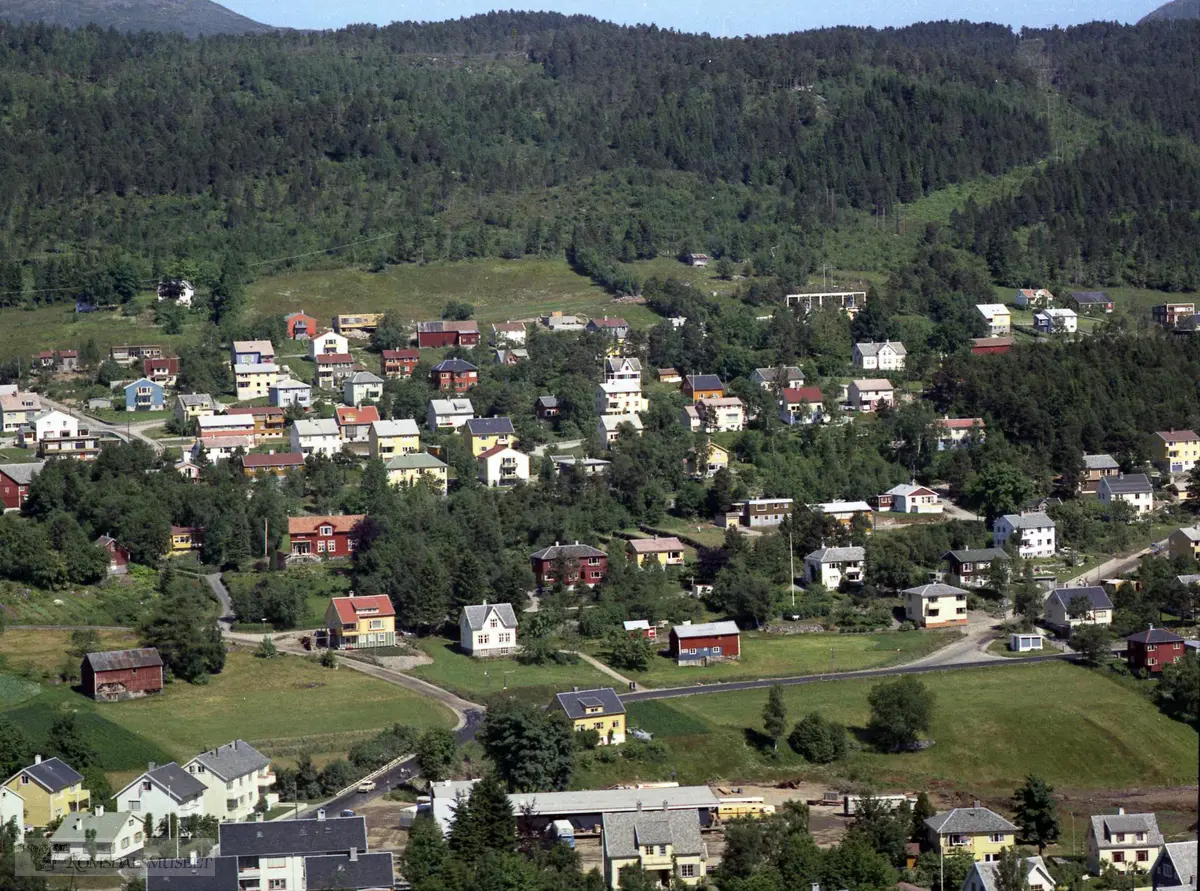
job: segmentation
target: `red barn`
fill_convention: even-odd
[[[90,653],[83,658],[81,666],[82,689],[85,694],[96,701],[111,702],[136,698],[161,692],[163,688],[163,663],[157,650],[153,647],[118,651]]]
[[[353,552],[352,532],[365,517],[365,515],[337,515],[335,516],[310,516],[289,518],[290,553],[294,556],[341,557],[350,557]]]
[[[670,655],[681,665],[705,665],[714,661],[735,660],[740,657],[740,631],[734,621],[721,621],[691,625],[681,625],[673,627],[669,636]]]
[[[410,378],[420,358],[419,350],[411,349],[396,350],[392,349],[386,349],[381,352],[381,374],[387,378]]]
[[[0,500],[3,506],[3,510],[18,510],[22,507],[30,486],[33,480],[44,466],[44,462],[33,462],[29,463],[5,464],[0,465]]]
[[[973,345],[971,351],[973,355],[1005,354],[1011,351],[1014,341],[1012,337],[985,337],[973,339]]]
[[[317,333],[317,319],[301,311],[285,315],[285,324],[289,339],[313,339]]]
[[[1152,674],[1160,673],[1166,665],[1170,665],[1182,658],[1185,652],[1184,639],[1174,633],[1161,629],[1156,629],[1151,625],[1148,630],[1126,637],[1128,663],[1131,670],[1143,670]]]
[[[109,535],[101,535],[94,544],[103,548],[109,556],[109,574],[125,574],[131,561],[130,551]]]
[[[549,587],[560,581],[566,586],[581,584],[593,587],[603,582],[607,574],[608,558],[604,551],[576,542],[572,544],[558,544],[539,550],[531,555],[532,570],[539,587]]]
[[[480,342],[480,334],[477,322],[472,320],[465,321],[434,321],[417,323],[417,339],[419,348],[437,348],[458,346],[466,348],[474,348]]]

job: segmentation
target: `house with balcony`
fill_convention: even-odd
[[[1017,552],[1024,559],[1053,557],[1056,552],[1056,523],[1043,510],[1025,513],[999,516],[994,522],[992,542],[994,548],[1002,548],[1011,539],[1015,539]]]
[[[974,807],[958,808],[937,814],[924,820],[931,847],[941,855],[970,854],[976,862],[990,863],[998,860],[1002,851],[1015,845],[1016,826],[1005,818],[976,802]]]
[[[78,436],[80,432],[80,423],[77,417],[55,409],[41,412],[34,416],[31,422],[19,431],[17,441],[20,446],[27,448],[48,439],[70,439]]]
[[[233,341],[231,348],[231,365],[239,365],[273,364],[275,360],[275,352],[273,344],[268,340],[251,340],[247,341]]]
[[[862,370],[891,371],[904,370],[906,358],[906,349],[902,342],[860,342],[853,345],[852,360],[855,367]]]
[[[1065,636],[1069,636],[1073,630],[1081,625],[1088,624],[1107,626],[1111,625],[1113,620],[1113,603],[1104,588],[1100,586],[1058,587],[1048,595],[1044,604],[1044,623]]]
[[[355,362],[352,355],[348,353],[319,353],[314,357],[315,367],[315,375],[314,382],[317,389],[330,390],[338,390],[345,379],[355,372]]]
[[[412,486],[425,481],[437,494],[446,495],[448,488],[448,465],[429,453],[417,451],[398,455],[388,460],[386,466],[389,483],[398,486]]]
[[[340,558],[351,557],[354,549],[354,531],[365,518],[364,514],[288,517],[288,534],[290,542],[290,553],[292,557]]]
[[[966,625],[968,621],[967,610],[967,591],[944,583],[931,583],[904,590],[905,619],[923,628],[939,628]]]
[[[143,344],[145,345],[114,345],[110,347],[110,358],[119,365],[129,366],[148,358],[159,358],[164,354],[163,349],[160,345]]]
[[[83,775],[56,757],[45,759],[35,754],[33,764],[19,770],[2,785],[21,796],[24,802],[25,825],[40,829],[60,818],[87,811],[91,807],[90,792],[83,785]]]
[[[94,460],[100,453],[101,449],[98,435],[81,428],[77,436],[46,437],[39,442],[37,453],[40,459],[61,458],[86,461]]]
[[[745,405],[739,397],[704,398],[695,403],[683,406],[681,419],[684,427],[691,432],[703,432],[710,433],[739,431],[743,429],[746,421]]]
[[[357,337],[364,337],[375,331],[381,323],[384,317],[384,313],[340,313],[333,317],[332,322],[333,330],[342,335],[353,335]]]
[[[1195,302],[1178,303],[1167,303],[1151,306],[1151,317],[1155,324],[1168,329],[1174,328],[1180,321],[1195,314]]]
[[[463,427],[467,420],[476,417],[471,399],[463,398],[453,399],[431,399],[427,411],[427,427],[431,432],[444,431],[456,431]]]
[[[269,388],[268,400],[271,406],[283,409],[293,406],[306,409],[312,405],[312,387],[304,382],[290,378],[280,380]]]
[[[265,799],[268,806],[275,806],[278,796],[269,790],[276,780],[269,759],[243,740],[239,739],[193,756],[182,768],[190,775],[204,784],[204,813],[223,821],[237,822],[245,820],[253,815],[260,799]]]
[[[768,498],[764,497],[733,502],[728,513],[717,518],[717,525],[735,525],[747,528],[771,528],[779,526],[793,511],[793,499],[781,497]]]
[[[1169,430],[1156,432],[1151,439],[1151,463],[1164,474],[1186,474],[1200,459],[1200,437],[1193,430]]]
[[[129,384],[124,387],[125,407],[126,411],[159,411],[164,409],[164,388],[162,384],[144,377]]]
[[[420,351],[415,349],[386,349],[381,352],[380,360],[381,364],[380,371],[385,378],[392,379],[406,379],[411,377],[420,359]]]
[[[30,425],[35,417],[42,412],[42,406],[39,398],[36,394],[15,392],[0,395],[0,431],[6,436],[16,436],[22,428]]]
[[[1124,808],[1119,807],[1115,815],[1092,815],[1086,845],[1088,871],[1098,876],[1110,867],[1118,872],[1149,871],[1161,851],[1164,841],[1158,826],[1156,816],[1152,813],[1126,814]]]
[[[223,437],[237,436],[249,438],[251,447],[256,444],[255,435],[255,424],[253,416],[245,413],[228,413],[197,418],[195,422],[198,439],[205,441]]]
[[[626,548],[628,558],[639,568],[655,563],[662,567],[683,566],[685,558],[685,546],[676,536],[655,536],[648,538],[636,538],[628,540]]]
[[[613,890],[621,887],[621,872],[625,869],[636,869],[646,872],[653,882],[665,888],[681,884],[690,886],[697,885],[708,876],[708,848],[701,835],[698,810],[690,809],[662,813],[652,810],[601,814],[605,885]]]
[[[290,451],[306,456],[314,454],[332,458],[341,451],[343,444],[338,424],[334,418],[323,418],[325,419],[298,420],[293,423],[290,429]]]
[[[510,446],[496,445],[476,456],[478,480],[487,487],[510,487],[529,480],[530,476],[530,457]]]
[[[638,414],[647,410],[648,402],[641,392],[640,380],[626,379],[598,384],[594,396],[594,409],[597,416]]]
[[[850,584],[862,584],[865,565],[865,548],[857,546],[846,547],[822,547],[805,556],[805,576],[809,584],[817,583],[829,590],[837,590],[843,582]]]
[[[892,407],[895,403],[895,397],[893,385],[886,379],[860,379],[851,381],[848,390],[848,400],[850,407],[854,410],[862,412],[872,412],[884,407]]]
[[[281,439],[284,435],[286,427],[286,420],[284,412],[281,408],[269,406],[254,406],[229,408],[225,417],[234,418],[249,418],[251,422],[250,435],[254,437],[256,441],[276,439]]]
[[[205,816],[204,805],[205,784],[174,761],[160,766],[151,762],[147,769],[113,796],[118,811],[130,813],[142,819],[147,815],[153,815],[156,821],[168,816],[182,819],[191,816]]]
[[[143,376],[167,388],[175,388],[180,369],[180,361],[178,357],[170,356],[166,356],[154,359],[147,359],[143,361]]]
[[[328,647],[332,649],[351,649],[395,646],[395,611],[389,598],[385,595],[375,595],[359,596],[332,597],[325,613],[325,623]]]
[[[1124,503],[1130,506],[1135,516],[1140,517],[1153,512],[1154,508],[1153,488],[1146,474],[1118,474],[1101,478],[1097,490],[1097,499],[1104,504]]]
[[[473,657],[482,658],[513,655],[516,651],[518,622],[511,604],[505,603],[489,604],[485,601],[482,605],[469,605],[462,608],[459,623],[461,649]]]
[[[1043,334],[1072,334],[1078,331],[1078,317],[1076,312],[1068,308],[1048,308],[1034,314],[1034,328],[1036,332]]]
[[[349,355],[349,339],[336,332],[331,331],[318,335],[312,336],[309,345],[309,357],[315,361],[320,355]]]
[[[628,357],[610,357],[605,360],[604,367],[604,383],[617,383],[636,382],[640,391],[642,371],[640,360]]]
[[[601,584],[607,575],[608,557],[603,550],[577,542],[563,544],[557,543],[534,552],[530,557],[531,567],[536,583],[540,589],[552,587],[559,582],[568,587],[582,584],[591,587]]]
[[[369,454],[373,458],[377,458],[386,462],[399,455],[414,453],[420,451],[420,431],[414,419],[377,420],[370,424],[368,431]]]
[[[467,443],[472,456],[477,457],[498,446],[513,446],[516,441],[515,429],[510,418],[503,417],[493,418],[473,418],[466,421],[464,427]]]
[[[233,367],[237,401],[244,401],[270,398],[270,388],[277,383],[281,377],[280,367],[273,362],[264,363],[238,364]]]
[[[478,384],[478,368],[462,359],[452,358],[441,361],[433,367],[430,374],[432,386],[436,389],[445,392],[467,392]]]
[[[366,402],[378,402],[383,396],[383,379],[369,371],[358,371],[343,379],[343,400],[346,405],[357,407]]]
[[[145,846],[145,834],[143,820],[134,814],[126,812],[107,813],[102,806],[97,806],[94,813],[77,813],[66,817],[50,838],[50,861],[57,865],[72,863],[88,864],[92,861],[116,861],[125,866],[132,866]]]
[[[790,425],[820,423],[829,419],[824,410],[824,397],[819,387],[812,386],[808,387],[789,388],[782,391],[779,398],[779,418],[786,424]]]
[[[202,417],[212,416],[215,412],[216,406],[212,396],[208,394],[179,394],[175,399],[173,406],[173,414],[176,419],[183,423]]]

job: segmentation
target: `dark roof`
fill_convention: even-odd
[[[243,740],[239,739],[210,750],[200,753],[192,759],[225,781],[233,780],[269,765],[271,761]]]
[[[438,363],[433,367],[433,371],[438,372],[448,372],[461,373],[473,371],[477,371],[477,367],[461,359],[454,358],[450,359],[446,359]]]
[[[237,858],[232,855],[197,859],[196,865],[190,864],[185,860],[146,861],[146,891],[235,891],[238,887],[238,877]]]
[[[125,670],[134,668],[151,667],[161,667],[163,663],[157,650],[153,647],[92,653],[85,654],[84,660],[95,672]]]
[[[570,692],[558,693],[556,697],[558,703],[570,719],[579,719],[587,717],[587,709],[599,706],[602,710],[601,715],[625,714],[625,708],[612,688],[600,688],[589,690]]]
[[[1124,474],[1122,475],[1105,477],[1100,482],[1100,486],[1104,487],[1113,494],[1131,494],[1152,492],[1152,487],[1148,478],[1145,474]]]
[[[1169,631],[1162,629],[1157,629],[1152,627],[1147,630],[1130,635],[1125,638],[1126,641],[1149,644],[1172,643],[1182,643],[1185,639]]]
[[[304,861],[307,891],[361,891],[368,889],[391,889],[394,885],[392,853],[375,853],[367,854],[357,853],[353,860],[347,855],[333,855],[306,857]]]
[[[477,418],[466,420],[466,426],[469,432],[474,435],[488,435],[511,434],[515,432],[511,419],[507,417],[495,417],[493,418]]]
[[[1086,587],[1068,587],[1055,589],[1049,596],[1056,601],[1065,609],[1069,609],[1070,601],[1077,597],[1082,597],[1088,600],[1091,609],[1112,609],[1113,605],[1107,593],[1102,587],[1096,586]]]
[[[171,762],[148,772],[144,775],[158,785],[174,799],[181,802],[194,796],[203,794],[207,787],[200,781],[191,775],[175,762]]]
[[[225,855],[248,856],[262,856],[320,854],[347,852],[353,847],[362,852],[367,849],[365,818],[361,816],[318,819],[281,820],[268,822],[236,823],[221,823],[219,830],[220,851]]]
[[[539,396],[535,403],[542,408],[557,408],[559,404],[559,399],[555,396]]]
[[[1080,291],[1078,292],[1071,292],[1071,296],[1078,304],[1095,304],[1112,302],[1110,297],[1105,292],[1093,291]]]
[[[697,374],[686,376],[685,381],[694,389],[701,389],[706,390],[719,389],[723,390],[724,385],[719,376],[714,374]]]
[[[576,542],[572,544],[556,544],[542,549],[533,553],[530,559],[537,560],[574,559],[581,559],[591,557],[603,557],[608,556],[605,552],[593,547]]]
[[[83,776],[57,757],[53,757],[26,767],[21,772],[25,773],[50,792],[56,792],[83,781]]]
[[[999,559],[1009,560],[1008,554],[1000,548],[981,548],[979,549],[967,549],[951,550],[942,555],[942,561],[950,557],[959,563],[969,563],[988,562]]]

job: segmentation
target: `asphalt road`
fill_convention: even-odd
[[[43,405],[86,420],[90,431],[100,433],[109,433],[125,441],[136,438],[148,445],[157,453],[163,450],[163,444],[145,435],[143,429],[161,424],[161,421],[135,421],[136,413],[130,413],[130,424],[113,424],[93,417],[77,407],[73,408],[50,399],[43,395],[38,396]]]

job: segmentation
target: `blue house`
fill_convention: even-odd
[[[164,410],[164,389],[162,385],[146,378],[142,378],[124,387],[125,397],[125,406],[127,411],[137,411]]]

